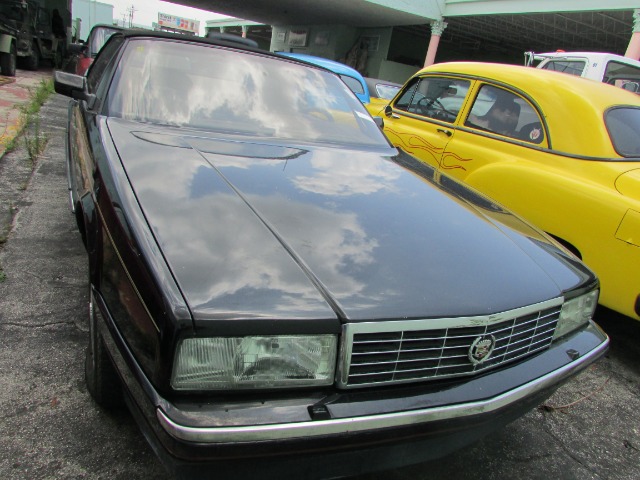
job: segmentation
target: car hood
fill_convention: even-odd
[[[622,194],[640,201],[640,169],[635,169],[627,172],[619,176],[616,180],[615,185],[617,190]]]
[[[218,319],[280,319],[337,318],[342,321],[475,315],[495,313],[557,297],[592,275],[576,269],[571,260],[525,224],[465,187],[444,188],[435,182],[432,169],[391,149],[377,152],[330,147],[297,147],[254,141],[226,140],[169,128],[162,129],[109,118],[109,129],[132,187],[152,231],[196,322]]]

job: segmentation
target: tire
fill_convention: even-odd
[[[108,354],[104,345],[103,339],[98,330],[97,323],[100,314],[97,312],[93,292],[90,293],[89,316],[89,342],[86,350],[85,367],[85,381],[89,392],[97,404],[106,409],[112,410],[121,408],[124,404],[122,388],[121,382]]]
[[[40,55],[39,51],[37,47],[33,47],[33,51],[31,56],[27,57],[27,69],[34,71],[39,69],[40,63]]]
[[[17,56],[15,43],[11,43],[10,53],[4,53],[0,54],[0,71],[3,75],[12,77],[16,75],[16,70]]]

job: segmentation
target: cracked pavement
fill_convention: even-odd
[[[9,231],[7,243],[0,247],[0,262],[7,277],[0,287],[0,479],[169,479],[126,410],[108,414],[92,402],[83,382],[84,351],[88,336],[87,307],[86,256],[73,218],[68,209],[64,157],[64,123],[68,101],[54,94],[41,111],[42,127],[49,141],[33,172],[16,175],[12,168],[25,160],[26,152],[19,149],[0,158],[0,177],[24,183],[25,187],[13,189],[13,222],[1,226]],[[360,480],[444,480],[452,479],[495,480],[511,478],[585,480],[637,480],[640,476],[640,323],[603,310],[597,313],[597,319],[612,338],[610,354],[561,388],[541,407],[470,447],[437,461],[356,478]]]

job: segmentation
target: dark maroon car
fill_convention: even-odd
[[[88,256],[90,291],[86,384],[96,402],[108,408],[125,401],[159,457],[176,475],[203,478],[333,478],[424,461],[462,447],[538,406],[560,385],[604,354],[609,340],[591,319],[598,297],[598,279],[576,257],[487,198],[392,147],[357,98],[337,75],[325,69],[230,42],[150,32],[115,33],[101,50],[86,77],[56,71],[56,91],[74,98],[69,108],[68,171],[70,200]]]
[[[123,31],[123,28],[111,25],[103,25],[99,24],[93,26],[89,34],[85,43],[74,43],[69,45],[68,49],[69,53],[69,57],[64,67],[64,70],[79,75],[85,75],[87,70],[93,62],[99,51],[105,43],[114,33]]]

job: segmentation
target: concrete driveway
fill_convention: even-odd
[[[0,285],[0,479],[162,479],[169,478],[126,411],[107,413],[94,404],[86,390],[83,377],[84,348],[88,337],[86,258],[76,226],[68,209],[64,157],[64,121],[68,101],[65,97],[54,95],[41,111],[42,127],[49,141],[33,172],[25,167],[26,153],[22,147],[0,158],[0,199],[13,220],[7,242],[0,246],[0,264],[7,278]],[[561,389],[542,407],[533,411],[501,431],[464,450],[438,461],[357,478],[364,479],[448,480],[455,479],[490,480],[524,478],[528,480],[575,479],[619,479],[636,480],[640,478],[640,323],[603,311],[598,313],[598,320],[612,338],[610,354]],[[18,182],[9,193],[7,185]]]

